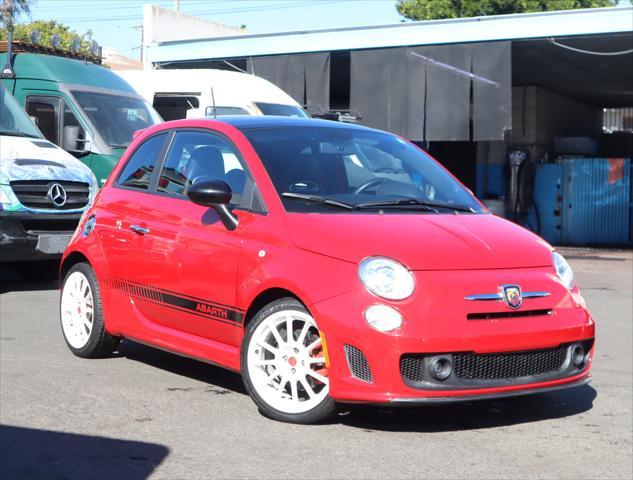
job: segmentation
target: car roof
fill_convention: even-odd
[[[330,120],[326,120],[302,117],[276,116],[265,115],[261,116],[256,116],[241,115],[237,116],[222,116],[218,118],[208,117],[204,119],[218,121],[227,123],[240,130],[247,130],[259,128],[282,127],[318,127],[355,129],[368,131],[375,130],[370,128],[358,125]]]

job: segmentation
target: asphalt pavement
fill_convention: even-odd
[[[247,395],[238,374],[127,341],[111,359],[85,360],[73,356],[63,342],[58,317],[58,291],[55,282],[25,282],[11,270],[0,266],[0,478],[103,479],[164,478],[193,479],[214,478],[506,478],[631,479],[633,451],[633,253],[576,249],[565,251],[590,308],[597,321],[597,349],[591,385],[563,391],[508,399],[412,409],[387,409],[356,407],[343,411],[327,424],[312,426],[287,425],[263,418]]]

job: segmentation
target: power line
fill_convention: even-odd
[[[317,4],[310,1],[303,1],[298,3],[279,5],[274,5],[255,7],[224,9],[225,10],[215,10],[184,12],[183,13],[196,16],[207,15],[224,15],[259,12],[277,10],[281,10],[299,7],[307,7],[320,6],[339,2],[341,0],[331,0],[329,1],[322,1]],[[100,17],[63,17],[63,21],[71,21],[76,23],[91,22],[116,21],[137,20],[142,18],[142,15],[122,15],[124,16]]]

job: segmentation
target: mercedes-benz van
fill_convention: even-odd
[[[132,133],[163,121],[153,108],[126,82],[110,70],[100,65],[75,58],[69,58],[38,53],[19,52],[14,54],[12,64],[15,78],[3,78],[4,84],[34,120],[46,139],[70,153],[93,170],[101,186],[133,137]],[[6,53],[0,53],[0,64],[5,65]]]
[[[210,116],[239,115],[269,115],[299,117],[309,116],[304,109],[291,96],[269,81],[255,75],[216,69],[170,69],[168,70],[125,70],[116,72],[149,102],[153,105],[164,120],[172,120]]]
[[[45,139],[15,99],[0,81],[0,262],[20,262],[18,266],[26,266],[32,260],[42,260],[59,258],[69,242],[83,212],[90,203],[98,189],[97,181],[90,169],[68,153]]]

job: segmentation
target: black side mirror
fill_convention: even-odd
[[[238,223],[238,219],[228,208],[232,195],[229,185],[222,181],[218,180],[211,180],[209,181],[203,181],[192,184],[189,188],[187,194],[189,199],[193,202],[200,205],[213,208],[217,212],[220,219],[224,226],[229,230],[236,230]]]

